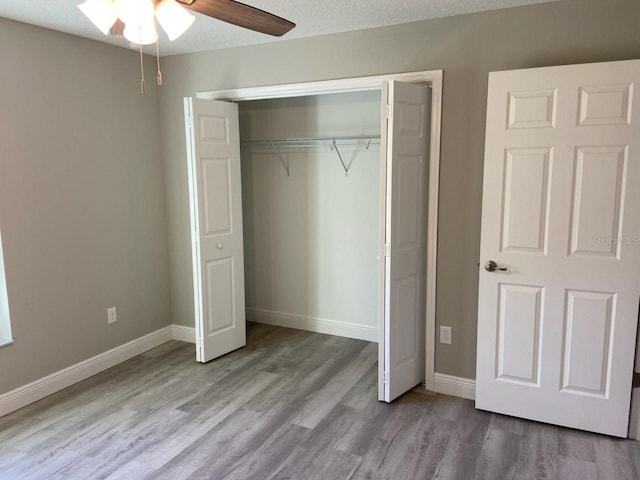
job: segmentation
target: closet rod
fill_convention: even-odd
[[[377,140],[381,138],[380,135],[356,135],[354,136],[338,136],[316,137],[305,137],[293,138],[271,139],[244,140],[240,143],[247,144],[265,144],[272,145],[275,143],[298,143],[302,142],[306,143],[317,142],[327,142],[357,140]]]
[[[346,163],[339,148],[339,142],[350,141],[355,141],[357,145],[362,145],[368,150],[373,141],[381,139],[381,135],[359,135],[355,136],[314,137],[287,138],[277,139],[243,140],[241,144],[260,145],[264,145],[275,151],[288,176],[290,176],[290,167],[288,157],[283,156],[280,146],[297,148],[317,146],[323,144],[323,142],[329,142],[330,149],[336,153],[344,171],[346,176],[348,176],[352,161],[348,163]]]

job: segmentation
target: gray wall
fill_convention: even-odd
[[[640,3],[636,0],[567,0],[557,2],[355,32],[248,47],[169,57],[164,60],[165,86],[160,97],[166,182],[173,322],[192,326],[193,320],[187,181],[182,113],[182,97],[208,90],[298,82],[420,70],[445,69],[444,92],[438,265],[437,324],[453,326],[452,346],[438,345],[436,355],[436,371],[474,379],[475,373],[478,262],[487,75],[491,71],[554,65],[640,58]]]
[[[0,394],[170,324],[168,257],[162,159],[160,149],[158,97],[152,83],[146,96],[139,93],[139,60],[135,52],[11,21],[0,19],[0,219],[14,344],[0,349]],[[105,309],[116,304],[119,322],[108,327]],[[153,59],[149,58],[147,72],[153,72]]]

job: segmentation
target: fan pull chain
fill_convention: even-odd
[[[159,48],[159,40],[157,37],[156,42],[156,48],[157,68],[157,84],[158,86],[162,86],[163,82],[161,69],[160,69]]]
[[[143,95],[146,93],[146,85],[144,75],[144,64],[143,57],[142,44],[139,44],[140,57],[141,69],[141,91]],[[140,38],[141,36],[141,31],[140,32]],[[141,30],[140,28],[138,29]]]

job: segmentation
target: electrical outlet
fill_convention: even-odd
[[[451,344],[452,342],[452,327],[446,326],[441,326],[440,329],[440,343],[445,344]]]
[[[116,322],[117,322],[117,311],[115,305],[114,307],[108,308],[107,311],[108,320],[108,324],[112,324]]]

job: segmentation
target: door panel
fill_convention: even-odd
[[[216,289],[210,288],[207,292],[207,307],[209,314],[207,317],[207,327],[206,336],[209,337],[215,334],[234,327],[236,316],[234,310],[234,298],[233,257],[229,257],[211,261],[206,263],[206,284],[211,285],[217,285]]]
[[[626,436],[640,292],[640,101],[633,89],[640,79],[640,60],[491,73],[489,84],[482,219],[476,400],[477,408],[618,436]],[[481,267],[490,259],[507,270],[488,271]]]
[[[202,176],[201,187],[203,193],[204,223],[204,230],[203,235],[208,238],[217,235],[231,234],[232,228],[232,220],[230,190],[230,162],[228,158],[205,158],[200,160]]]
[[[521,250],[531,252],[544,253],[546,249],[548,214],[548,203],[551,157],[551,150],[547,148],[540,149],[507,149],[506,154],[504,196],[505,194],[502,219],[502,250]]]
[[[613,147],[577,147],[576,152],[576,160],[574,170],[574,188],[572,204],[571,255],[582,254],[613,256],[619,259],[619,247],[611,240],[618,238],[621,232],[624,197],[624,187],[626,183],[627,146],[615,146]],[[600,235],[607,241],[597,242],[592,240]]]
[[[580,87],[580,126],[595,125],[631,125],[632,101],[632,82],[619,85],[593,85]]]
[[[194,284],[194,306],[196,318],[196,349],[198,361],[205,362],[246,345],[242,217],[238,112],[236,104],[223,102],[185,98],[185,111],[189,168]]]
[[[506,381],[513,381],[531,384],[538,384],[539,378],[538,374],[539,370],[538,366],[540,345],[540,326],[543,291],[542,287],[504,284],[500,286],[500,299],[498,333],[498,367],[497,378]]]
[[[421,198],[420,188],[423,186],[421,181],[422,167],[421,163],[422,159],[420,156],[410,156],[404,155],[398,157],[396,160],[398,164],[395,174],[399,177],[397,181],[398,195],[397,199],[398,203],[398,210],[399,214],[397,227],[394,231],[395,236],[394,240],[399,249],[415,249],[419,247],[421,242],[420,233],[420,220],[419,215],[421,212],[420,206],[416,199]]]
[[[385,285],[384,380],[384,400],[389,402],[424,381],[425,355],[426,289],[425,283],[426,269],[426,209],[428,164],[427,157],[427,138],[429,131],[427,123],[429,116],[427,87],[390,81],[387,94],[388,104],[386,167],[386,233],[387,253],[385,269]]]
[[[547,128],[555,126],[556,113],[556,89],[546,89],[542,90],[521,91],[515,90],[509,92],[507,129],[513,129]]]
[[[563,366],[563,375],[562,390],[567,391],[580,392],[605,397],[609,380],[609,359],[611,334],[614,323],[613,318],[615,310],[615,294],[599,292],[575,291],[567,291],[567,310],[564,325]]]

